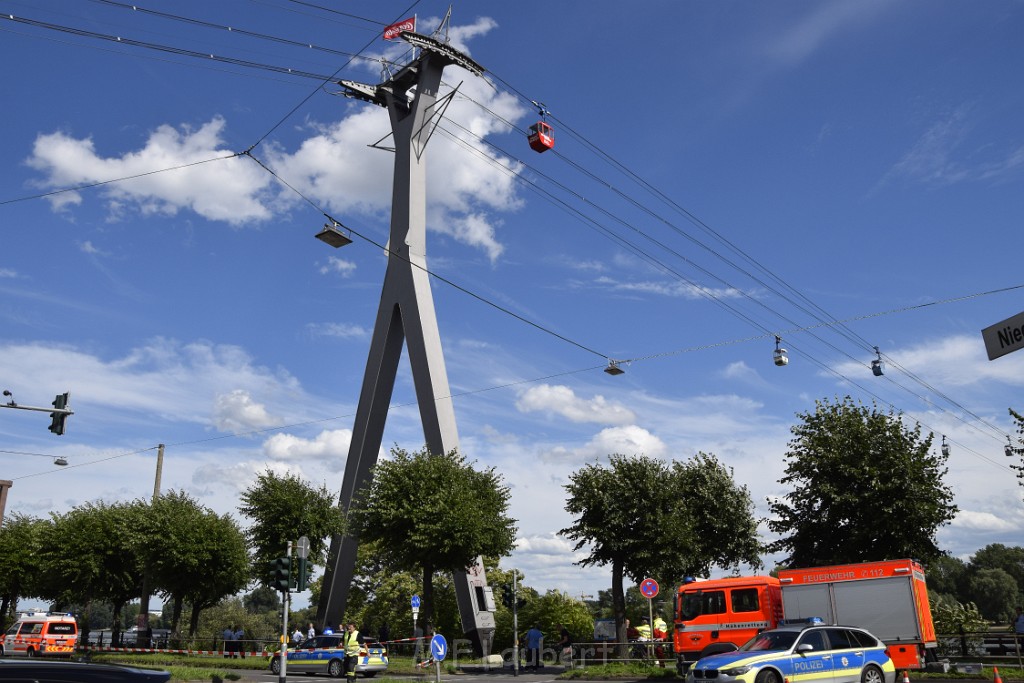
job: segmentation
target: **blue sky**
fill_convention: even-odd
[[[428,264],[435,273],[536,325],[527,324],[437,279],[432,284],[463,452],[481,465],[499,468],[510,487],[521,539],[512,560],[533,587],[591,594],[610,585],[608,569],[580,570],[557,530],[568,525],[563,487],[570,472],[615,452],[683,459],[701,451],[715,453],[750,490],[762,517],[779,486],[791,425],[819,399],[845,396],[894,408],[951,443],[948,475],[961,513],[939,536],[941,546],[963,558],[990,542],[1024,545],[1022,495],[1002,450],[1012,429],[1006,408],[1023,409],[1024,353],[987,361],[980,330],[1024,310],[1019,254],[1024,253],[1024,90],[1024,2],[535,2],[455,3],[449,37],[488,71],[482,79],[450,66],[443,82],[460,90],[428,147]],[[267,467],[339,489],[383,274],[391,196],[391,153],[370,147],[390,132],[385,110],[341,97],[315,79],[238,65],[239,60],[377,84],[383,58],[402,61],[405,45],[380,40],[383,25],[416,13],[422,33],[436,28],[446,3],[148,0],[143,12],[89,0],[0,1],[0,52],[6,64],[0,182],[0,383],[21,404],[43,406],[69,390],[74,414],[63,437],[50,435],[45,414],[0,410],[0,478],[13,479],[7,510],[41,516],[91,500],[127,500],[152,495],[156,444],[167,444],[162,488],[183,489],[214,510],[236,514],[237,496]],[[402,365],[383,444],[417,449],[423,440],[407,365]],[[531,100],[545,104],[556,131],[556,149],[541,155],[528,149],[523,130],[539,117]],[[313,238],[327,212],[366,238],[336,252]],[[789,351],[789,366],[772,365],[775,333]],[[601,371],[608,358],[623,359],[626,373],[613,378]],[[887,364],[883,378],[869,371],[876,345]],[[250,149],[288,188],[248,157],[231,155]],[[226,57],[235,63],[186,56],[183,50]],[[120,44],[80,34],[121,36]]]

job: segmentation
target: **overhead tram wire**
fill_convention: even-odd
[[[606,360],[611,360],[609,356],[522,316],[501,305],[482,296],[429,269],[390,249],[389,245],[382,244],[342,223],[325,211],[313,201],[254,156],[247,150],[245,154],[278,181],[320,212],[328,220],[344,228],[355,236],[388,253],[389,257],[397,258],[424,272],[434,278],[538,330],[589,353]]]
[[[693,223],[706,231],[781,285],[798,296],[820,313],[813,312],[740,266],[658,214],[642,203],[621,191],[613,185],[555,150],[555,154],[584,174],[627,201],[645,213],[668,226],[679,234],[702,248],[814,319],[832,324],[825,326],[838,333],[854,344],[867,350],[874,348],[869,342],[844,324],[837,324],[839,320],[782,279],[694,215],[673,201],[637,175],[582,137],[574,134],[579,139],[679,211]],[[988,428],[1006,437],[1005,432],[987,422],[945,393],[939,390],[894,361],[893,366],[922,387],[932,392],[951,405],[977,419]],[[887,380],[929,405],[945,410],[927,398],[911,390],[887,375]],[[466,95],[461,97],[472,102],[514,130],[518,127]],[[860,361],[824,339],[818,338],[821,342],[855,362]],[[495,77],[525,100],[534,102],[517,91],[499,77]],[[724,280],[704,270],[706,274],[729,286]],[[788,322],[793,322],[777,311],[768,309]],[[511,158],[517,158],[503,150],[498,150]],[[733,290],[745,294],[742,289],[732,286]],[[494,145],[477,137],[485,144]],[[529,168],[529,164],[518,160]],[[960,420],[966,422],[963,418],[956,416]]]
[[[350,418],[355,414],[346,414],[236,433],[191,440],[167,443],[164,447],[175,447],[235,438],[248,438],[256,435]],[[435,400],[444,400],[508,388],[596,370],[604,366],[594,366],[555,373],[540,377],[510,382],[483,388],[451,393],[447,396],[435,397]],[[665,357],[764,339],[764,335],[745,338],[714,342],[694,347],[652,354],[623,361],[631,363],[657,359]],[[931,303],[861,315],[841,322],[848,322],[904,312],[910,309],[945,304],[1024,287],[1023,283],[1013,287],[968,295]],[[994,460],[955,440],[949,439],[950,443],[1006,471],[1013,471],[1000,460]],[[69,467],[83,467],[151,450],[158,447],[147,447]],[[65,457],[52,454],[42,454],[0,449],[0,453],[46,457],[50,458]],[[863,389],[870,395],[875,395],[857,383],[825,366],[821,366],[827,371]],[[21,479],[55,473],[63,470],[49,470],[16,478]],[[416,401],[389,405],[389,410],[398,408],[416,406]],[[899,408],[879,398],[881,404],[899,412]],[[917,422],[934,434],[940,432],[921,422]],[[786,333],[795,333],[803,330],[790,330]]]

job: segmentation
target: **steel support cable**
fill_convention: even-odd
[[[401,260],[465,294],[538,330],[555,337],[580,349],[606,360],[611,357],[526,318],[497,303],[482,296],[429,269],[422,266],[390,249],[388,245],[382,244],[366,235],[362,234],[339,221],[321,208],[313,201],[254,156],[248,150],[244,154],[251,159],[283,185],[295,193],[306,202],[316,209],[326,218],[333,223],[344,228],[356,236],[386,252],[390,256]]]
[[[154,170],[117,178],[64,188],[38,194],[2,200],[0,200],[0,206],[25,201],[44,198],[68,192],[73,192],[126,181],[166,172],[183,169],[212,162],[225,160],[241,156],[244,152],[237,152],[222,156]]]
[[[694,223],[702,227],[777,282],[797,295],[818,311],[820,315],[811,311],[740,266],[725,258],[721,253],[705,244],[640,202],[569,158],[555,151],[555,155],[585,175],[683,236],[786,301],[812,318],[829,324],[822,326],[836,332],[856,346],[863,346],[870,350],[874,348],[870,343],[830,313],[826,311],[815,303],[716,232],[712,228],[685,209],[672,202],[671,205],[681,212]],[[894,367],[927,390],[932,392],[953,406],[972,416],[987,427],[998,431],[1001,436],[1006,436],[1003,432],[981,418],[954,399],[893,361]],[[620,167],[645,185],[650,185],[641,178],[583,138],[577,138]],[[471,102],[512,128],[523,131],[481,103],[477,102],[464,94],[462,98]],[[928,404],[935,405],[933,401],[915,392],[887,377],[888,380]],[[855,362],[859,362],[856,358],[819,338],[825,344]],[[494,147],[510,158],[516,158],[499,148]],[[796,324],[792,320],[776,313],[789,323]],[[717,278],[722,282],[736,291],[742,291]],[[483,144],[493,145],[475,135]],[[471,136],[475,134],[463,127],[464,131]],[[650,191],[660,193],[656,188],[650,187]],[[670,200],[662,195],[666,202]],[[582,199],[581,195],[573,194]],[[554,180],[545,176],[550,181]]]
[[[591,200],[559,183],[549,176],[542,174],[535,169],[531,169],[552,183],[556,183],[564,190],[572,195],[579,201],[589,206],[643,238],[658,248],[673,256],[742,297],[792,326],[800,326],[800,324],[781,312],[774,309],[718,275],[705,268],[660,240],[645,232],[623,218],[600,206]],[[735,313],[739,309],[724,302],[718,296],[681,275],[675,274],[699,291]],[[819,342],[854,362],[860,362],[857,358],[825,339],[811,332]],[[455,123],[463,131],[504,154],[508,154],[489,141],[483,140],[464,127]],[[753,323],[749,315],[742,318],[767,334],[772,328],[760,323]],[[452,136],[457,140],[459,136]],[[443,132],[445,127],[440,126]]]

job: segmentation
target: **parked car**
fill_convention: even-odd
[[[314,673],[326,673],[333,677],[343,677],[345,655],[341,634],[327,634],[308,639],[294,648],[288,648],[286,671]],[[384,645],[374,641],[364,639],[360,649],[355,671],[359,675],[369,678],[387,670],[388,664],[387,651]],[[279,674],[281,668],[280,653],[274,653],[270,658],[270,671],[275,674]]]
[[[826,680],[836,683],[894,683],[896,676],[895,668],[886,650],[886,645],[862,628],[815,624],[784,625],[758,634],[737,650],[713,655],[698,660],[687,672],[687,683],[703,683],[710,680],[716,683],[803,683]]]
[[[29,659],[1,659],[0,664],[0,680],[21,682],[42,683],[163,683],[170,680],[170,673],[166,671],[144,669],[118,665],[59,660]]]

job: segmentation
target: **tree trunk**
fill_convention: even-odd
[[[433,572],[431,567],[425,565],[423,568],[423,632],[426,637],[432,637],[434,632],[434,594],[432,578],[433,578]]]
[[[113,620],[111,634],[111,646],[119,647],[123,645],[121,638],[122,625],[121,618],[124,601],[112,603],[113,607]]]
[[[172,602],[173,606],[172,613],[172,617],[171,632],[177,637],[180,632],[180,622],[183,606],[183,599],[179,596],[172,596]]]
[[[617,558],[612,564],[612,604],[619,644],[617,657],[625,660],[628,656],[628,640],[625,622],[625,603],[623,585],[623,561]]]
[[[189,631],[189,637],[194,638],[197,634],[199,623],[199,619],[202,608],[193,603],[192,606]]]

